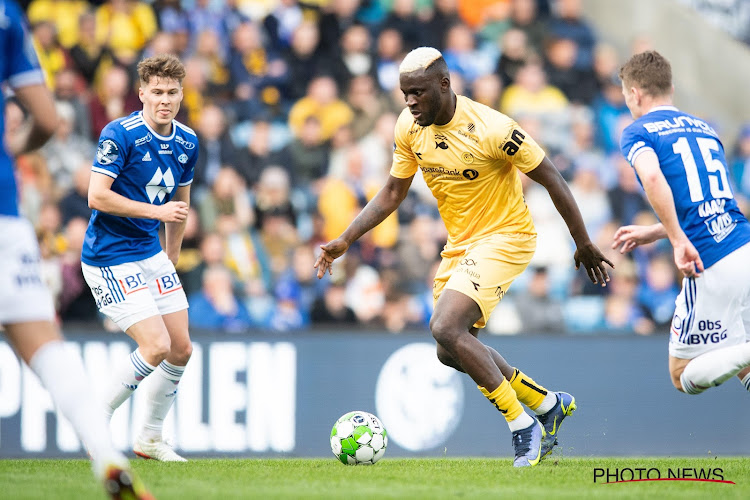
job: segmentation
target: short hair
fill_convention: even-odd
[[[635,86],[639,88],[647,94],[656,97],[667,95],[672,91],[672,74],[670,62],[656,51],[646,51],[632,56],[620,69],[619,76],[626,87]]]
[[[137,69],[140,80],[142,84],[148,84],[153,77],[169,79],[173,79],[177,81],[181,84],[186,75],[185,67],[177,56],[170,54],[160,54],[141,60],[138,64]]]
[[[399,67],[399,74],[408,73],[422,69],[427,69],[436,62],[442,60],[444,61],[442,54],[439,50],[431,47],[419,47],[409,52],[404,58]]]

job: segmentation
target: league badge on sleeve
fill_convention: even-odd
[[[100,143],[96,154],[97,162],[103,165],[107,165],[113,163],[118,157],[118,148],[115,142],[109,139],[106,139]]]

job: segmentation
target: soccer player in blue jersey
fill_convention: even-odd
[[[613,247],[626,253],[639,245],[668,237],[674,249],[675,263],[684,275],[682,290],[676,301],[669,346],[669,368],[673,384],[677,389],[689,394],[698,394],[737,375],[746,389],[750,390],[750,249],[750,225],[738,208],[728,178],[724,148],[715,130],[705,122],[672,106],[673,89],[670,63],[656,51],[635,54],[621,69],[620,76],[626,102],[635,120],[622,134],[621,151],[633,167],[661,223],[651,226],[627,226],[619,228],[614,237]]]
[[[40,266],[40,253],[33,226],[19,215],[13,157],[40,147],[49,139],[58,124],[53,98],[46,86],[20,8],[13,2],[0,0],[0,82],[7,82],[29,114],[27,122],[18,130],[5,130],[4,118],[0,114],[0,137],[6,137],[5,145],[0,145],[0,258],[3,267],[0,273],[0,321],[10,342],[20,356],[31,368],[51,395],[57,408],[70,422],[89,452],[95,474],[103,481],[111,498],[132,498],[144,500],[152,498],[131,470],[127,460],[112,444],[104,416],[99,412],[84,371],[81,356],[65,346],[63,337],[54,322],[55,312],[51,295],[43,283]],[[5,106],[4,94],[0,92],[0,110]]]
[[[190,192],[198,150],[197,138],[194,131],[175,120],[183,95],[181,84],[186,72],[183,65],[174,55],[158,55],[143,60],[137,65],[140,83],[139,96],[144,109],[109,123],[101,132],[89,187],[89,205],[93,209],[82,250],[83,273],[100,311],[137,342],[138,348],[126,358],[114,364],[105,407],[108,418],[133,393],[143,379],[150,375],[156,379],[149,386],[146,420],[134,443],[134,452],[141,457],[164,461],[185,461],[162,438],[163,422],[175,398],[178,385],[192,351],[188,328],[188,303],[174,266],[179,256],[187,217]],[[161,221],[165,224],[165,251],[161,246],[158,234]]]

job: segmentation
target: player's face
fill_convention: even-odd
[[[425,74],[423,70],[413,72],[400,74],[400,87],[404,95],[406,103],[410,110],[417,124],[423,127],[431,125],[435,122],[437,116],[441,109],[442,105],[440,97],[440,81],[434,76]]]
[[[179,110],[183,95],[182,88],[178,80],[154,77],[151,78],[147,85],[142,85],[139,90],[139,97],[144,106],[143,108],[144,116],[149,124],[155,130],[166,135],[171,131],[171,123]]]

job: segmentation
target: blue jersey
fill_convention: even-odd
[[[662,172],[672,191],[679,223],[688,238],[699,252],[706,269],[727,255],[750,241],[750,225],[738,207],[728,180],[727,166],[723,146],[714,130],[706,122],[670,106],[661,106],[653,109],[630,125],[624,130],[621,140],[621,151],[631,165],[642,152],[653,151],[657,155]]]
[[[12,1],[0,0],[0,83],[7,81],[11,88],[18,88],[30,85],[45,83],[43,74],[39,67],[38,60],[26,28],[26,22],[18,6]],[[18,198],[13,159],[5,149],[2,139],[5,133],[4,115],[0,112],[0,216],[18,216]],[[5,109],[5,101],[4,94],[0,91],[0,111]]]
[[[115,179],[111,187],[112,191],[134,201],[163,205],[171,200],[177,187],[192,184],[198,153],[198,140],[193,130],[175,120],[172,121],[172,134],[167,137],[159,135],[148,125],[139,111],[110,123],[102,130],[92,171]],[[82,262],[93,266],[104,267],[146,259],[158,253],[161,249],[158,233],[160,222],[156,220],[115,216],[94,210],[90,219],[82,251]]]

